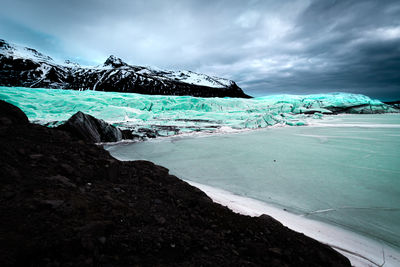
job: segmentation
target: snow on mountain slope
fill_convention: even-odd
[[[138,74],[151,76],[159,78],[165,80],[173,80],[186,83],[191,84],[210,87],[221,88],[227,87],[232,85],[232,81],[225,79],[206,75],[184,70],[176,71],[165,70],[157,68],[137,66],[131,66],[121,60],[121,59],[111,55],[104,63],[103,67],[122,67],[124,66],[128,68],[130,67],[132,68],[139,69]]]
[[[182,82],[204,86],[220,88],[223,88],[231,85],[232,81],[226,79],[208,76],[203,74],[199,74],[191,71],[186,71],[182,70],[184,71],[168,71],[162,72],[160,76],[158,74],[157,76],[163,79],[173,79]]]
[[[16,58],[24,59],[28,59],[42,61],[48,62],[53,60],[52,58],[41,53],[34,49],[13,44],[12,45],[8,43],[1,39],[0,40],[0,53],[5,56]]]
[[[103,91],[127,92],[144,94],[175,95],[186,95],[204,97],[249,97],[232,81],[226,79],[214,77],[189,71],[171,71],[148,67],[130,65],[117,57],[111,56],[101,65],[93,67],[84,67],[70,61],[60,64],[56,63],[52,58],[30,48],[10,44],[0,38],[0,86],[12,86],[72,89],[79,90],[86,89]]]

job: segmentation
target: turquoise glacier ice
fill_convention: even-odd
[[[220,129],[247,129],[262,128],[275,125],[289,125],[296,126],[305,125],[325,114],[344,111],[351,113],[382,113],[395,111],[389,106],[363,95],[343,93],[304,95],[275,95],[250,99],[228,98],[201,98],[186,96],[170,96],[148,95],[91,91],[92,90],[83,91],[48,89],[38,89],[14,87],[0,87],[0,99],[7,101],[20,107],[27,115],[30,120],[41,124],[54,125],[66,120],[77,111],[81,111],[102,119],[115,125],[134,129],[138,127],[149,127],[156,128],[161,135],[167,135],[197,131],[216,131]]]

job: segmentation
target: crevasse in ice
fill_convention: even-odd
[[[214,131],[222,127],[231,129],[246,129],[261,128],[278,124],[285,125],[305,125],[311,120],[321,118],[322,114],[339,113],[374,113],[395,112],[396,110],[378,100],[374,100],[364,95],[340,93],[305,95],[275,95],[250,99],[230,98],[202,98],[186,96],[166,96],[108,92],[47,89],[38,89],[15,87],[0,87],[0,99],[7,101],[18,106],[26,113],[30,120],[44,124],[59,123],[66,120],[77,111],[81,111],[123,127],[132,128],[143,127],[157,129],[161,135],[168,135],[185,132],[200,131]]]

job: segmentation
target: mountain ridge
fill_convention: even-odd
[[[43,88],[106,91],[136,93],[155,95],[187,95],[201,97],[232,97],[251,98],[233,81],[188,71],[172,71],[127,64],[121,59],[112,54],[102,65],[91,67],[84,67],[67,59],[64,64],[57,63],[50,57],[41,53],[33,48],[16,46],[0,38],[0,86]]]

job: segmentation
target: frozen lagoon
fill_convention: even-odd
[[[359,244],[357,248],[348,241],[336,239],[336,246],[342,247],[348,244],[347,249],[364,256],[378,264],[383,263],[382,248],[385,252],[386,266],[399,266],[400,230],[400,114],[395,114],[373,115],[348,115],[328,116],[305,127],[279,127],[229,134],[223,134],[170,137],[130,144],[123,143],[106,147],[114,156],[122,160],[146,159],[169,168],[171,173],[183,179],[213,188],[209,193],[214,199],[224,191],[214,190],[217,188],[232,193],[230,198],[225,194],[225,200],[219,201],[227,205],[232,204],[234,210],[241,201],[228,200],[235,196],[248,198],[296,215],[294,218],[305,218],[327,223],[336,227],[363,236],[352,243]],[[252,209],[251,203],[242,199],[239,211],[244,212]],[[339,238],[339,234],[330,234],[333,239]],[[330,238],[322,237],[323,242]],[[360,265],[354,258],[353,263]],[[328,227],[325,231],[334,231]],[[363,261],[368,265],[373,263]]]

